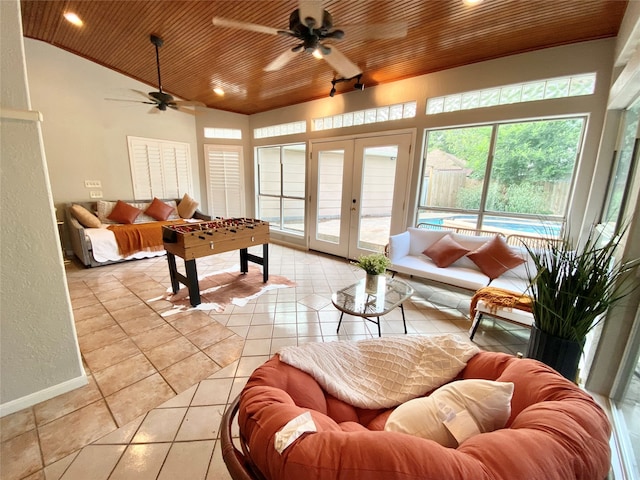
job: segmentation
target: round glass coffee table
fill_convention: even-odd
[[[341,313],[340,319],[337,330],[339,332],[344,313],[361,317],[377,325],[379,338],[381,336],[380,323],[380,317],[387,314],[399,306],[401,310],[405,335],[407,331],[403,304],[414,292],[413,288],[405,282],[401,280],[380,275],[378,279],[377,289],[366,289],[366,279],[362,279],[358,282],[332,294],[332,303]]]

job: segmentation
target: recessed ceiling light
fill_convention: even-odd
[[[78,15],[72,12],[67,12],[65,13],[64,14],[64,18],[71,23],[76,26],[81,26],[83,25],[83,21],[78,17]]]
[[[213,92],[220,96],[223,96],[225,93],[223,89],[219,87],[217,87],[213,89]]]
[[[463,4],[470,6],[476,5],[480,3],[482,3],[483,0],[462,0]]]

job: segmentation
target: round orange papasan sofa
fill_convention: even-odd
[[[604,412],[588,394],[547,366],[537,361],[494,352],[480,352],[470,359],[458,378],[493,380],[514,383],[510,417],[505,428],[473,436],[455,448],[446,448],[435,442],[403,433],[383,431],[387,419],[393,409],[367,410],[356,408],[327,394],[310,375],[280,361],[278,354],[255,370],[236,402],[225,414],[221,436],[223,457],[233,479],[304,480],[324,479],[373,480],[483,480],[601,480],[606,478],[610,467],[610,425]],[[309,410],[317,428],[317,433],[305,433],[280,454],[274,448],[274,436],[291,420]],[[237,410],[242,452],[231,443],[231,424]]]

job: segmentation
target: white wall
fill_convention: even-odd
[[[117,99],[144,100],[143,96],[137,94],[131,90],[146,92],[158,89],[144,84],[46,43],[31,39],[25,39],[25,46],[29,84],[33,107],[44,114],[43,136],[49,167],[53,196],[60,215],[62,203],[73,201],[90,201],[90,189],[84,186],[84,180],[101,180],[104,199],[134,199],[126,140],[127,135],[190,143],[194,191],[191,196],[200,200],[200,184],[195,115],[171,110],[160,112],[152,106],[140,103],[106,100],[110,98]]]
[[[3,115],[0,124],[1,145],[0,150],[0,197],[2,206],[0,224],[0,300],[1,306],[0,329],[0,417],[85,384],[86,377],[81,364],[55,219],[46,161],[42,147],[39,123],[33,121],[10,119]],[[2,52],[0,63],[1,88],[0,103],[3,109],[30,110],[23,51],[21,24],[18,0],[0,2],[0,15],[2,22],[0,37]]]

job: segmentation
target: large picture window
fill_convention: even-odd
[[[417,216],[419,222],[454,225],[502,232],[506,234],[545,235],[559,235],[564,224],[577,160],[581,148],[585,117],[568,118],[486,125],[427,131],[423,166],[420,198]]]
[[[272,230],[276,230],[297,235],[303,235],[305,222],[305,154],[306,150],[304,144],[293,144],[280,146],[260,147],[256,149],[257,166],[258,216],[261,220],[268,221]]]

